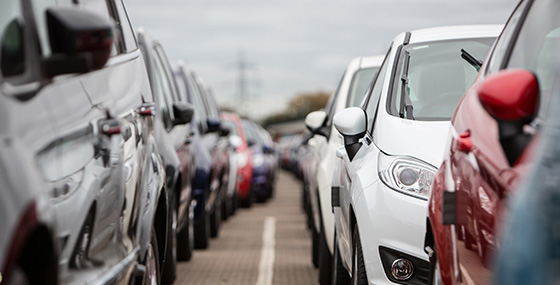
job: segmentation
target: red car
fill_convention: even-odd
[[[560,19],[556,16],[560,10],[560,1],[523,0],[517,6],[483,66],[480,61],[463,52],[463,57],[476,68],[480,68],[478,78],[462,99],[454,114],[444,162],[437,173],[429,202],[425,248],[430,257],[430,284],[488,284],[492,282],[494,253],[500,248],[500,231],[509,215],[507,202],[516,194],[516,189],[531,166],[532,155],[540,125],[546,120],[550,100],[560,81],[558,70],[560,65],[556,52],[560,46]]]
[[[244,206],[251,206],[251,184],[253,173],[251,150],[248,145],[247,140],[240,117],[234,113],[222,113],[221,117],[225,126],[230,128],[231,132],[230,135],[237,136],[240,140],[236,143],[236,152],[235,157],[237,165],[237,200]]]

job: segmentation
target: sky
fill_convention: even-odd
[[[517,4],[516,0],[283,0],[276,1],[258,0],[167,0],[163,1],[145,0],[124,0],[134,29],[143,27],[161,42],[171,62],[183,61],[201,77],[213,90],[220,105],[232,107],[254,119],[260,120],[268,116],[285,110],[290,99],[301,93],[321,91],[333,92],[349,61],[355,57],[385,54],[393,38],[402,32],[436,26],[482,24],[504,24]],[[240,95],[240,73],[245,75],[245,95]],[[239,68],[242,61],[246,68]]]

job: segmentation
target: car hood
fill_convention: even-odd
[[[407,155],[412,156],[429,163],[438,168],[439,168],[443,160],[443,155],[450,127],[450,121],[416,121],[399,118],[391,116],[389,116],[377,121],[373,135],[374,143],[384,152],[391,155]]]

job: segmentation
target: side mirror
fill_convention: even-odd
[[[263,145],[263,152],[266,154],[274,154],[275,152],[274,148],[270,147],[272,146],[267,145]]]
[[[231,135],[228,139],[229,144],[232,148],[236,149],[240,147],[241,146],[243,142],[241,138],[242,137],[240,137],[236,135]]]
[[[310,130],[313,134],[317,134],[322,135],[326,137],[328,135],[320,128],[322,128],[327,118],[327,113],[324,111],[313,111],[315,112],[310,112],[305,118],[305,124],[308,130]]]
[[[220,128],[219,132],[220,136],[230,136],[228,135],[232,132],[231,131],[230,129],[226,127],[221,127],[223,128]]]
[[[173,113],[175,118],[173,121],[173,125],[180,125],[189,123],[192,119],[194,114],[194,107],[191,103],[177,101],[173,103]]]
[[[350,160],[352,160],[360,148],[362,144],[358,140],[365,135],[367,126],[367,117],[365,112],[363,109],[356,107],[350,107],[339,112],[335,114],[333,121],[335,128],[343,135],[345,147]]]
[[[208,118],[207,121],[207,132],[215,132],[219,131],[221,126],[221,122],[219,119],[213,118]]]
[[[109,59],[113,45],[114,37],[113,24],[107,19],[95,13],[81,9],[69,7],[57,7],[46,10],[46,18],[52,54],[49,58],[44,59],[43,63],[47,76],[52,77],[63,74],[78,73],[83,73],[103,67]]]
[[[503,71],[484,80],[478,89],[478,97],[480,102],[483,107],[498,123],[500,142],[510,165],[514,165],[521,154],[533,136],[523,131],[524,125],[528,124],[536,117],[538,110],[540,93],[537,79],[534,74],[529,71],[520,69],[512,69]]]

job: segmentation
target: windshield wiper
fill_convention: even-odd
[[[480,60],[471,55],[471,54],[464,49],[461,49],[461,57],[471,65],[477,70],[477,72],[479,71],[483,63],[484,62]]]
[[[410,55],[408,51],[405,51],[403,67],[403,72],[401,78],[401,90],[400,105],[399,116],[404,119],[405,108],[406,110],[406,118],[409,119],[414,120],[413,113],[413,108],[411,100],[410,100],[407,88],[408,88],[408,71],[409,67]]]

